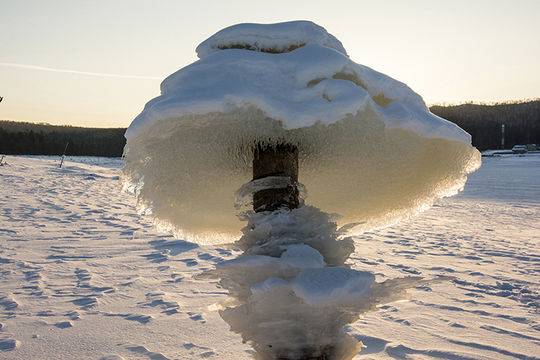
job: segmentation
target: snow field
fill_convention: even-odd
[[[226,292],[213,281],[199,277],[222,261],[236,258],[239,253],[223,246],[201,246],[158,232],[136,212],[134,198],[120,192],[118,163],[107,168],[68,161],[62,170],[57,168],[58,160],[8,156],[8,164],[0,169],[0,359],[43,359],[66,358],[89,359],[192,359],[199,358],[250,359],[251,351],[220,317],[218,312],[227,300]],[[449,278],[410,290],[407,301],[394,302],[367,313],[347,328],[347,333],[364,343],[364,348],[354,359],[538,359],[540,351],[540,320],[538,315],[540,286],[538,281],[540,225],[540,156],[486,158],[481,169],[471,176],[463,194],[437,202],[435,206],[418,217],[396,226],[367,233],[355,238],[356,249],[349,262],[353,269],[374,273],[376,282],[409,276],[432,278],[442,275]]]

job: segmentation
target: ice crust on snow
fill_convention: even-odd
[[[468,174],[480,165],[480,155],[470,144],[470,135],[455,125],[430,113],[421,97],[404,84],[369,68],[351,61],[339,42],[322,28],[310,22],[302,21],[271,25],[241,24],[222,30],[198,47],[201,59],[166,78],[161,85],[161,95],[150,101],[126,131],[124,181],[138,196],[140,207],[151,213],[158,223],[175,230],[177,235],[199,242],[229,242],[238,237],[241,223],[234,208],[236,191],[250,181],[254,143],[291,143],[299,148],[299,181],[307,188],[306,202],[330,213],[339,214],[339,226],[350,224],[347,229],[352,234],[388,224],[428,207],[438,198],[455,194],[464,186]],[[256,183],[247,188],[263,187],[268,184]]]

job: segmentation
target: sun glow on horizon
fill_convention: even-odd
[[[428,104],[451,104],[469,102],[496,102],[540,97],[540,73],[537,62],[540,57],[540,47],[537,15],[540,11],[540,1],[457,1],[446,3],[423,0],[409,2],[389,1],[378,3],[343,1],[326,4],[298,1],[293,4],[282,1],[254,4],[243,0],[209,5],[193,2],[162,1],[157,7],[148,2],[123,0],[112,3],[73,2],[65,0],[47,4],[37,1],[15,2],[1,0],[0,31],[4,34],[0,41],[0,81],[1,87],[0,119],[80,126],[111,127],[125,127],[140,112],[147,101],[159,94],[159,83],[168,75],[196,60],[195,46],[223,27],[242,22],[270,23],[298,19],[307,19],[317,23],[341,40],[352,60],[389,75],[405,83],[422,96]]]

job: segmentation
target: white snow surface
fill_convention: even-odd
[[[137,213],[134,198],[120,191],[119,169],[123,161],[116,159],[71,158],[58,170],[58,158],[8,157],[0,173],[0,359],[15,360],[66,359],[252,359],[251,351],[220,317],[217,311],[223,307],[228,295],[213,282],[198,276],[224,261],[234,259],[240,252],[221,246],[200,246],[158,231]],[[420,359],[485,360],[540,359],[540,285],[538,279],[540,260],[540,155],[488,157],[480,169],[470,177],[463,194],[440,200],[433,207],[414,219],[383,230],[371,231],[355,238],[356,249],[349,262],[353,269],[373,273],[377,283],[410,275],[430,279],[442,274],[446,279],[412,289],[407,300],[388,304],[366,313],[348,328],[348,333],[364,343],[364,347],[354,359]],[[263,292],[288,283],[274,278],[255,289]],[[290,255],[313,251],[292,247]]]
[[[221,30],[200,44],[196,49],[197,54],[199,58],[205,57],[212,53],[226,48],[230,48],[234,46],[247,48],[254,51],[263,51],[271,49],[277,52],[286,52],[299,47],[309,44],[314,44],[328,47],[347,55],[347,53],[340,41],[330,34],[322,27],[310,21],[292,21],[272,24],[243,23],[231,26]]]
[[[431,113],[420,96],[404,84],[366,66],[360,65],[350,60],[340,42],[321,27],[309,21],[295,21],[268,25],[258,24],[240,24],[222,30],[197,47],[200,60],[179,70],[166,78],[161,85],[161,95],[147,103],[142,113],[136,117],[125,134],[128,140],[143,135],[159,122],[175,119],[182,122],[182,117],[196,114],[201,115],[217,112],[226,113],[238,108],[253,106],[263,111],[266,116],[279,121],[286,130],[308,127],[318,123],[331,124],[369,110],[375,111],[389,128],[400,128],[410,130],[428,138],[443,138],[470,144],[470,135],[456,125]],[[260,48],[274,47],[278,49],[299,44],[305,44],[292,51],[277,54],[255,51]],[[239,49],[218,49],[236,43],[254,45],[256,50]]]

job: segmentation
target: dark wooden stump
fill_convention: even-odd
[[[299,193],[297,185],[298,179],[298,147],[287,144],[282,144],[270,146],[259,145],[255,146],[253,164],[253,180],[256,180],[271,176],[289,177],[291,185],[285,188],[266,189],[254,193],[253,198],[253,207],[255,212],[272,211],[282,208],[294,209],[299,207]]]

